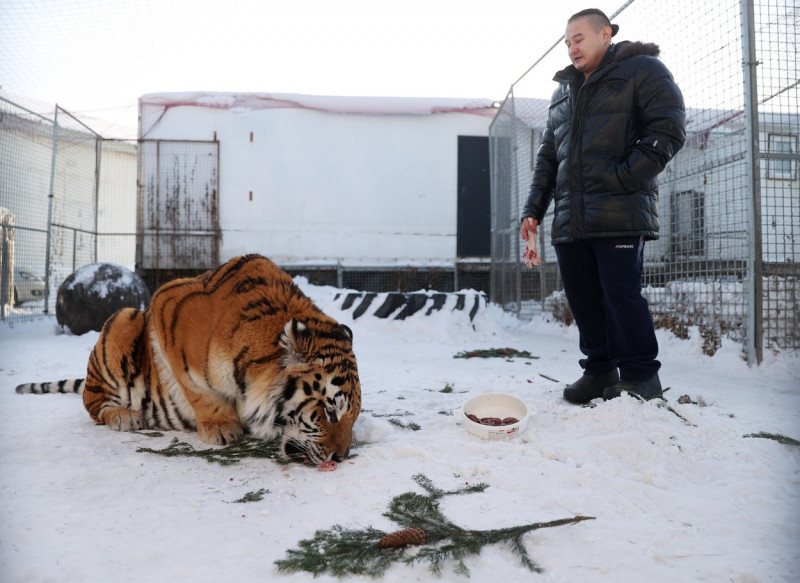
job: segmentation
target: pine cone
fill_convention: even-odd
[[[394,532],[386,535],[378,541],[378,546],[381,548],[398,547],[410,545],[422,545],[426,543],[428,539],[427,533],[421,528],[412,527]]]

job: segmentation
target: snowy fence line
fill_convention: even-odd
[[[79,266],[107,259],[121,264],[134,265],[136,148],[134,144],[104,139],[67,111],[56,106],[51,118],[0,96],[0,238],[2,242],[0,270],[0,320],[18,320],[52,312],[58,285]]]
[[[610,18],[621,27],[616,39],[654,42],[682,90],[687,108],[687,143],[660,177],[661,238],[645,247],[645,287],[656,323],[680,331],[693,324],[714,328],[715,334],[741,341],[749,363],[760,362],[764,349],[800,349],[800,153],[800,100],[797,32],[800,14],[793,0],[749,0],[711,5],[684,0],[667,3],[651,0],[630,0]],[[554,250],[549,246],[551,213],[540,231],[543,266],[532,271],[522,265],[519,221],[532,175],[533,162],[547,115],[549,96],[556,87],[551,76],[569,62],[560,40],[512,85],[492,124],[490,134],[492,185],[492,241],[491,300],[525,319],[549,309],[546,300],[561,288]]]
[[[800,133],[797,45],[798,13],[793,0],[744,1],[710,6],[688,0],[660,3],[653,0],[631,0],[611,18],[622,27],[619,38],[655,42],[685,95],[688,117],[688,143],[661,177],[662,238],[646,246],[646,292],[657,322],[680,333],[689,326],[700,326],[712,337],[726,336],[742,343],[749,362],[759,362],[764,349],[800,349],[800,210],[798,137]],[[0,97],[0,319],[7,320],[51,312],[59,283],[79,266],[95,261],[111,261],[132,268],[135,262],[137,199],[137,145],[104,139],[59,107],[50,118]],[[568,60],[559,41],[511,89],[491,128],[492,226],[491,300],[524,318],[549,310],[560,284],[546,222],[541,234],[542,268],[527,271],[520,262],[519,217],[531,177],[532,162],[546,114],[553,74]],[[455,269],[398,269],[389,281],[365,268],[334,266],[329,269],[288,266],[293,274],[319,278],[321,284],[375,292],[423,289],[449,292],[481,285],[485,264],[458,264]],[[49,302],[13,302],[13,292],[48,294]]]

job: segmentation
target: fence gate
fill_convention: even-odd
[[[165,282],[177,277],[190,276],[218,266],[220,237],[219,214],[219,141],[144,140],[139,143],[137,231],[136,257],[137,271],[152,290]]]

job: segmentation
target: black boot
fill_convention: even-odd
[[[619,376],[616,369],[604,373],[591,375],[585,374],[575,382],[565,388],[563,395],[565,400],[575,404],[585,404],[596,398],[603,397],[605,389],[614,385],[619,382]]]
[[[621,380],[612,386],[607,387],[602,395],[604,400],[609,400],[619,396],[623,392],[627,392],[644,400],[648,400],[662,397],[662,387],[657,373],[647,381],[631,381]]]

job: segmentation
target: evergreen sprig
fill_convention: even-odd
[[[468,351],[463,351],[456,354],[453,358],[486,358],[499,357],[509,359],[517,357],[522,358],[535,359],[539,359],[539,356],[532,355],[529,351],[523,350],[522,351],[509,347],[503,348],[479,349]]]
[[[410,429],[413,431],[418,431],[422,428],[420,425],[414,422],[404,423],[399,419],[395,418],[391,418],[387,421],[394,425],[404,429]]]
[[[454,572],[468,576],[470,571],[464,561],[467,557],[479,554],[485,545],[500,543],[507,543],[524,566],[534,572],[542,572],[542,568],[533,561],[524,545],[523,536],[533,530],[576,523],[594,518],[581,516],[546,522],[540,522],[505,528],[486,530],[471,530],[460,527],[451,521],[443,514],[438,501],[442,496],[481,492],[489,486],[482,483],[447,491],[437,488],[425,475],[419,474],[412,478],[426,491],[427,495],[411,492],[401,494],[392,499],[384,516],[406,528],[422,528],[426,533],[429,540],[414,553],[408,553],[404,547],[380,548],[377,542],[388,534],[375,528],[347,529],[337,524],[327,530],[317,530],[313,538],[298,542],[299,549],[288,549],[286,558],[275,561],[279,572],[308,572],[316,576],[326,573],[340,577],[347,575],[365,575],[380,578],[393,563],[411,564],[426,562],[434,574],[439,575],[446,561],[455,561]]]
[[[256,502],[262,500],[265,494],[269,493],[271,491],[262,488],[256,491],[252,491],[247,493],[242,497],[232,502],[236,503],[243,503]]]
[[[200,457],[205,459],[209,462],[218,463],[225,466],[239,463],[243,458],[256,458],[269,459],[283,465],[291,462],[281,456],[280,445],[280,439],[264,440],[253,438],[243,440],[221,448],[213,448],[197,450],[190,443],[180,441],[176,436],[167,448],[159,449],[140,447],[136,451],[162,455],[168,457]]]
[[[784,435],[765,432],[757,432],[759,433],[747,434],[742,437],[749,438],[759,438],[770,439],[782,444],[787,445],[796,446],[800,446],[800,441],[791,438]]]
[[[420,487],[427,491],[430,497],[436,499],[449,495],[455,495],[471,493],[479,493],[484,491],[490,486],[483,482],[476,484],[463,486],[453,490],[445,491],[435,486],[431,480],[422,474],[415,474],[412,478]]]

